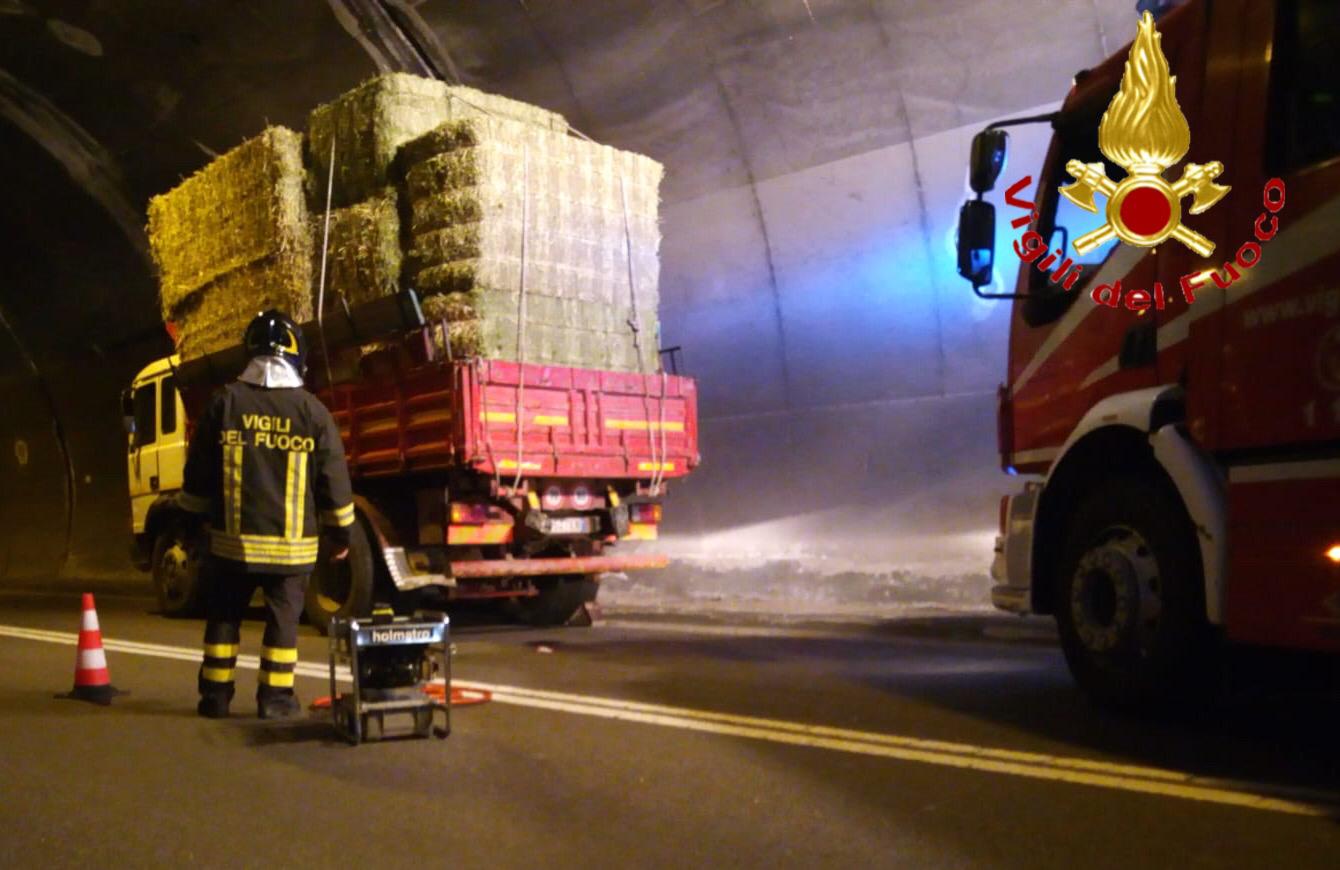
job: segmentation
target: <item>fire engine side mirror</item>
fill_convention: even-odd
[[[968,200],[960,209],[957,240],[958,273],[978,288],[992,283],[995,240],[995,210],[993,205],[983,200]]]
[[[1008,134],[1003,129],[985,129],[975,135],[971,145],[969,185],[976,194],[984,194],[992,190],[1006,163],[1008,143]]]

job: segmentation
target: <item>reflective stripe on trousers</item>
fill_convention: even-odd
[[[262,650],[258,679],[261,685],[276,688],[292,688],[294,684],[294,672],[298,658],[297,647],[287,648],[265,646]]]

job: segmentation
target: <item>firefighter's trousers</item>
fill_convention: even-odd
[[[294,674],[297,661],[297,631],[308,580],[308,574],[289,575],[248,573],[223,561],[210,558],[203,563],[201,580],[206,584],[207,619],[204,636],[204,655],[198,681],[200,694],[221,696],[230,701],[233,696],[241,623],[256,587],[260,586],[264,593],[266,617],[257,693],[258,700],[293,694]]]

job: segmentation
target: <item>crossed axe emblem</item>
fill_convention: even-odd
[[[1208,238],[1181,223],[1181,200],[1189,194],[1194,198],[1187,212],[1196,215],[1212,208],[1231,188],[1216,184],[1215,180],[1225,169],[1219,160],[1203,164],[1187,164],[1180,179],[1172,184],[1160,177],[1158,166],[1131,167],[1131,174],[1120,182],[1114,182],[1107,176],[1103,162],[1085,164],[1078,160],[1069,160],[1065,170],[1076,182],[1059,189],[1074,205],[1093,213],[1098,212],[1094,194],[1100,193],[1107,197],[1106,222],[1102,227],[1076,238],[1072,246],[1082,256],[1115,238],[1136,246],[1154,247],[1168,238],[1176,239],[1201,257],[1208,257],[1216,247]]]

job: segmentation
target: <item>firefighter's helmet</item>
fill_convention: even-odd
[[[278,356],[291,364],[300,375],[306,372],[306,342],[301,330],[287,315],[275,309],[271,309],[256,316],[247,327],[244,336],[245,349],[250,357],[265,356]]]

